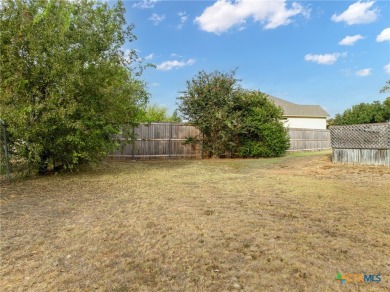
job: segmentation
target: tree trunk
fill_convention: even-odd
[[[48,169],[49,159],[49,155],[46,153],[40,155],[39,169],[38,173],[41,175],[43,175],[47,173]]]

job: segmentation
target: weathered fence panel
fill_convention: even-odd
[[[330,131],[326,129],[306,129],[290,128],[289,131],[290,141],[290,145],[289,152],[300,151],[308,151],[325,150],[331,148],[330,139]]]
[[[110,157],[118,157],[136,159],[171,158],[201,158],[202,154],[201,143],[195,144],[184,144],[188,137],[196,137],[201,141],[201,132],[193,126],[187,124],[173,123],[153,123],[149,124],[141,125],[133,130],[137,140],[130,144],[125,142],[118,151],[117,151]]]
[[[379,165],[390,166],[390,123],[379,123],[375,124],[363,124],[355,125],[333,126],[331,128],[331,143],[333,150],[332,159],[334,163],[363,164],[372,165]]]
[[[334,148],[332,158],[333,163],[359,164],[375,165],[379,165],[390,166],[390,150],[386,149],[340,149]]]
[[[109,157],[135,159],[143,159],[166,158],[170,159],[177,158],[202,158],[202,147],[201,143],[202,135],[201,131],[195,127],[187,124],[177,123],[152,123],[139,126],[134,129],[134,133],[137,137],[135,141],[129,144],[123,138],[123,145]],[[330,135],[329,130],[303,129],[289,129],[289,133],[291,141],[291,145],[289,151],[312,151],[330,149]],[[188,137],[196,137],[200,142],[196,144],[184,144]]]

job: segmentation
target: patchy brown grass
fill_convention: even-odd
[[[390,289],[390,168],[337,165],[332,165],[328,154],[318,153],[314,155],[292,155],[279,159],[178,161],[108,162],[95,169],[74,174],[39,177],[1,186],[1,291],[79,291],[92,290],[117,291],[227,291],[231,290],[254,291],[378,291]],[[381,274],[382,282],[361,284],[347,283],[341,286],[335,279],[338,272],[343,274],[352,273]]]

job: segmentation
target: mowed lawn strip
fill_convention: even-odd
[[[359,289],[373,291],[384,291],[390,288],[390,168],[367,166],[332,165],[328,153],[290,155],[275,159],[203,160],[107,162],[97,168],[72,174],[39,177],[1,185],[1,278],[3,291],[76,291],[86,290],[125,291],[227,291],[232,290],[255,291],[355,291]],[[381,274],[381,283],[347,283],[341,286],[335,277],[339,274]]]

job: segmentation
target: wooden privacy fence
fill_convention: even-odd
[[[333,153],[332,157],[333,163],[343,163],[358,164],[379,165],[390,166],[390,123],[378,123],[376,124],[362,124],[356,125],[334,126],[331,127],[331,144],[333,149]]]
[[[152,124],[141,125],[133,130],[137,139],[132,143],[128,143],[124,138],[120,148],[109,157],[133,159],[143,159],[166,158],[170,159],[179,158],[202,158],[202,132],[195,127],[187,124],[175,123],[150,123]],[[313,151],[326,149],[330,149],[330,135],[329,130],[303,129],[289,129],[289,133],[291,141],[291,145],[289,151]],[[195,144],[191,143],[185,144],[189,137],[196,138],[199,142]]]
[[[289,131],[290,141],[290,145],[289,152],[310,151],[323,150],[331,148],[330,139],[330,131],[326,129],[306,129],[290,128]]]
[[[195,127],[187,124],[173,123],[153,123],[149,124],[141,125],[133,130],[136,137],[135,141],[132,143],[123,142],[121,146],[111,157],[119,157],[135,159],[141,159],[166,158],[170,159],[179,158],[202,158],[202,153],[201,144],[202,136],[201,132]],[[185,143],[189,137],[196,137],[200,142],[196,144],[192,143],[185,144]]]

